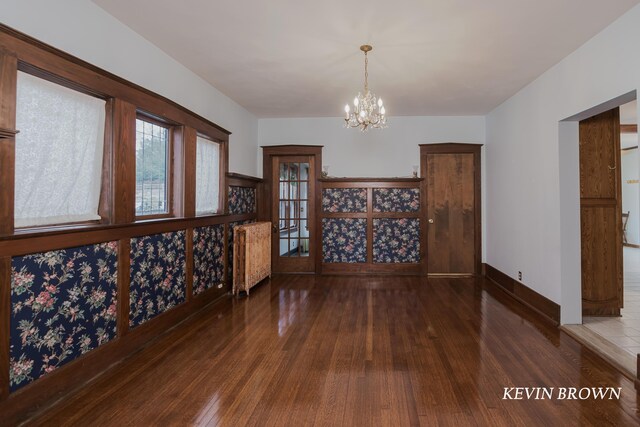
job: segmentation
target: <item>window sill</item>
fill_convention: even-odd
[[[154,218],[136,219],[134,222],[122,224],[106,224],[97,222],[68,224],[55,226],[47,226],[16,229],[13,234],[0,235],[0,241],[22,240],[68,234],[84,233],[118,229],[122,229],[173,223],[179,224],[184,223],[184,228],[190,228],[198,226],[209,219],[232,217],[233,215],[219,213],[217,214],[210,214],[191,217],[172,217]]]

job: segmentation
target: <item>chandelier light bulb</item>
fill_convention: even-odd
[[[382,107],[383,103],[382,99],[380,97],[378,100],[378,106],[381,107]]]
[[[346,104],[344,109],[347,114],[349,113],[350,109],[349,105],[347,104]]]
[[[385,109],[383,105],[380,110],[380,113],[383,115],[385,115]]]
[[[355,104],[353,105],[357,107],[359,103],[358,97],[355,97],[353,103]]]

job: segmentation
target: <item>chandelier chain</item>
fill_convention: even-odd
[[[368,56],[366,51],[365,54],[365,86],[364,84],[365,95],[368,91]]]

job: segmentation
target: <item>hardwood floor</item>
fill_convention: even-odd
[[[340,425],[344,426],[403,425],[638,425],[638,399],[633,383],[554,326],[543,321],[483,279],[428,280],[416,277],[277,276],[252,290],[249,298],[230,299],[211,305],[38,418],[32,424],[93,425]],[[505,387],[622,387],[621,400],[502,400]]]

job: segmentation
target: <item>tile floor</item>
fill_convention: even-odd
[[[604,317],[583,317],[583,324],[588,328],[612,343],[635,355],[640,353],[640,249],[636,248],[624,247],[624,307],[621,311],[621,317],[610,318]]]

